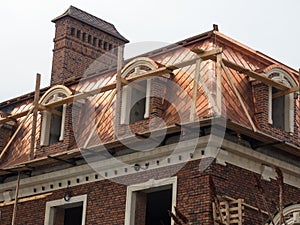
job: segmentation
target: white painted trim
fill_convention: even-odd
[[[273,124],[272,115],[273,115],[272,108],[272,100],[273,102],[272,95],[272,86],[269,86],[268,91],[268,122],[269,124]]]
[[[43,111],[42,114],[43,114],[42,118],[41,135],[40,140],[40,144],[41,146],[45,146],[49,145],[50,132],[51,114],[49,111]]]
[[[300,184],[299,167],[293,165],[289,163],[266,155],[255,151],[249,148],[227,140],[222,140],[222,149],[217,149],[213,146],[213,142],[220,143],[220,138],[213,136],[205,136],[199,138],[197,147],[193,154],[193,159],[190,158],[191,149],[189,140],[181,142],[181,148],[176,150],[176,155],[174,151],[178,144],[171,144],[166,146],[162,146],[150,151],[139,152],[128,155],[124,155],[117,158],[119,161],[129,164],[124,172],[124,164],[116,164],[114,159],[102,160],[97,169],[103,174],[107,173],[107,177],[102,177],[95,172],[88,164],[77,166],[62,170],[56,171],[21,179],[20,184],[20,189],[19,194],[20,198],[36,195],[69,187],[77,186],[101,180],[124,176],[137,173],[143,173],[143,170],[136,172],[132,165],[135,163],[142,165],[149,162],[149,170],[161,168],[203,158],[212,157],[216,157],[216,161],[222,165],[231,164],[259,174],[263,175],[264,179],[275,179],[275,174],[273,170],[276,166],[282,169],[284,177],[284,182],[289,185],[300,188]],[[15,184],[15,180],[0,184],[0,202],[5,200],[3,194],[6,190],[12,190],[12,196],[14,196]],[[161,160],[158,166],[156,163],[157,160]],[[67,185],[69,180],[72,185]],[[211,147],[207,147],[208,141]],[[170,158],[170,162],[168,162],[167,158]],[[94,176],[98,175],[97,180]],[[79,178],[79,183],[76,182]],[[86,177],[89,178],[87,182]]]
[[[65,95],[66,96],[70,96],[72,93],[68,88],[62,85],[58,85],[51,88],[41,97],[40,102],[42,104],[53,102],[60,100],[59,94]],[[45,110],[44,112],[43,110],[42,124],[41,129],[40,144],[41,146],[45,146],[49,145],[51,121],[51,114],[50,112]],[[67,105],[65,104],[61,107],[63,107],[62,112],[61,126],[60,131],[59,141],[63,141],[64,137],[65,120],[66,116]]]
[[[150,117],[150,105],[151,89],[151,79],[147,79],[146,88],[146,95],[145,108],[145,112],[144,117],[145,119]]]
[[[135,184],[127,187],[126,205],[125,216],[125,224],[123,225],[135,225],[134,217],[135,211],[135,207],[136,197],[135,193],[138,191],[144,190],[171,185],[172,185],[172,205],[171,203],[172,212],[174,212],[174,207],[176,206],[177,190],[177,177],[169,177],[171,178],[167,178],[158,180],[151,179],[144,183]],[[175,223],[172,219],[172,225]]]
[[[67,105],[65,104],[63,104],[62,115],[61,121],[61,125],[60,134],[59,141],[63,141],[64,137],[65,121],[66,115]]]
[[[121,107],[120,124],[129,124],[130,107],[131,103],[131,91],[132,91],[130,86],[126,85],[127,86],[122,87],[122,96]]]
[[[82,216],[82,221],[81,225],[85,225],[86,215],[87,197],[86,193],[85,195],[78,196],[72,197],[69,201],[65,201],[64,198],[52,201],[47,202],[46,205],[45,218],[44,225],[53,225],[54,223],[53,218],[54,220],[54,207],[67,205],[71,204],[78,203],[82,202],[83,207]]]

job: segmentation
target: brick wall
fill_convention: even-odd
[[[177,194],[177,207],[190,221],[194,225],[211,225],[212,221],[211,190],[210,192],[209,176],[212,175],[218,195],[226,195],[236,199],[240,198],[244,199],[247,204],[257,207],[258,204],[263,205],[261,199],[256,197],[257,192],[255,186],[254,178],[257,174],[232,165],[223,166],[215,164],[211,165],[205,172],[199,172],[199,160],[187,163],[176,175],[178,179]],[[112,225],[124,225],[126,198],[126,186],[109,180],[95,182],[70,188],[73,196],[88,194],[87,205],[86,224]],[[43,199],[19,204],[16,224],[20,225],[24,224],[29,225],[42,225],[44,220],[46,202],[63,198],[66,189],[53,191],[53,194]],[[135,184],[145,182],[151,178],[156,179],[161,179],[169,176],[181,165],[176,165],[167,167],[156,169],[117,178],[116,181],[123,182],[127,182],[127,184]],[[275,211],[276,206],[271,201],[278,203],[278,186],[275,180],[269,181],[262,181],[271,210]],[[284,204],[300,201],[300,189],[286,185],[284,187]],[[244,224],[261,224],[260,218],[257,211],[245,207]],[[1,225],[9,225],[11,221],[12,211],[13,207],[11,206],[1,207]],[[263,206],[261,210],[265,210]]]
[[[227,165],[226,167],[219,165],[214,165],[213,170],[212,168],[213,177],[216,187],[218,195],[226,195],[236,199],[241,198],[245,200],[245,203],[255,207],[259,207],[263,210],[266,210],[263,203],[262,199],[258,194],[257,188],[255,187],[256,183],[254,176],[258,176],[259,175],[249,171],[238,167],[233,165]],[[279,198],[279,189],[278,182],[275,180],[268,181],[262,180],[262,186],[265,191],[265,195],[271,212],[275,213],[278,206]],[[300,201],[300,189],[288,185],[284,185],[284,190],[283,199],[284,205],[295,203]],[[258,224],[262,224],[261,219],[258,212],[245,206],[244,224],[247,225]],[[267,221],[267,217],[265,215],[263,220]]]

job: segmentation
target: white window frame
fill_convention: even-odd
[[[40,100],[40,104],[45,104],[60,100],[60,99],[63,98],[58,95],[70,96],[72,93],[68,88],[62,85],[56,85],[51,88],[42,96]],[[42,113],[41,132],[40,141],[40,145],[43,146],[48,146],[49,144],[50,137],[51,117],[51,112],[44,110]],[[67,107],[67,103],[62,105],[62,110],[60,132],[59,141],[63,141],[64,137],[65,123]]]
[[[295,94],[291,93],[284,96],[284,101],[286,105],[285,109],[284,110],[284,127],[285,131],[292,133],[294,133],[294,113],[295,113],[294,109],[295,105],[294,95]],[[279,75],[277,76],[271,77],[272,80],[276,81],[285,85],[289,87],[293,87],[297,85],[296,84],[295,81],[291,78],[289,74],[283,70],[279,68],[275,68],[270,70],[267,74],[268,77],[275,73]],[[272,86],[269,86],[268,93],[268,122],[269,124],[273,124],[272,115],[273,115],[272,108],[273,99],[272,98],[273,94],[272,93]]]
[[[52,113],[46,110],[45,109],[42,113],[42,120],[41,135],[41,139],[40,144],[41,142],[41,146],[47,146],[49,145],[50,137],[51,121]],[[61,118],[60,131],[59,141],[63,141],[64,137],[65,122],[67,105],[65,104],[63,104],[62,113]],[[48,103],[59,100],[62,98],[56,96]]]
[[[82,210],[82,221],[81,225],[85,225],[86,218],[87,200],[87,196],[85,193],[85,195],[70,197],[72,198],[68,201],[67,202],[64,198],[62,199],[56,200],[47,202],[46,205],[45,218],[44,225],[53,225],[54,223],[54,219],[55,207],[67,205],[72,204],[80,203],[82,202],[83,209]]]
[[[138,58],[133,60],[126,65],[122,71],[122,78],[124,78],[133,77],[141,74],[146,72],[147,71],[141,69],[143,66],[148,68],[151,70],[157,69],[158,65],[152,60],[148,58],[144,57],[140,57]],[[120,124],[129,124],[130,116],[130,111],[128,107],[130,105],[131,101],[131,90],[130,83],[129,85],[123,86],[121,93],[122,97],[121,98],[121,107]],[[151,86],[151,78],[147,78],[149,79],[146,79],[146,89],[145,110],[144,119],[146,119],[150,117],[150,108]],[[133,74],[131,71],[134,70]]]
[[[177,188],[177,176],[174,177],[157,180],[152,179],[144,183],[136,184],[127,187],[126,205],[125,218],[125,224],[123,225],[134,225],[135,213],[136,197],[136,193],[139,191],[150,189],[167,186],[170,185],[172,186],[172,198],[171,209],[173,213],[175,213],[174,208],[176,206]],[[172,219],[171,221],[171,225],[174,225],[174,221]]]
[[[131,102],[132,88],[129,83],[129,85],[124,86],[122,89],[122,93],[121,112],[121,124],[129,124],[130,120],[130,108],[127,106],[131,105]],[[144,119],[145,119],[149,118],[150,114],[150,101],[151,83],[151,79],[147,79],[146,82],[146,89],[145,98],[146,96],[145,103],[145,108]]]

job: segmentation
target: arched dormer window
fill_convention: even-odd
[[[149,118],[150,114],[150,100],[151,82],[151,78],[147,78],[136,82],[132,85],[127,85],[122,88],[121,109],[121,113],[120,124],[131,124],[144,119]],[[133,77],[158,68],[157,64],[152,60],[148,58],[144,57],[139,58],[135,59],[127,64],[122,71],[122,78],[126,78]]]
[[[295,106],[294,94],[292,93],[286,95],[278,96],[276,95],[281,91],[276,88],[269,86],[269,107],[268,122],[277,128],[284,130],[288,132],[294,132],[294,104]],[[283,84],[289,87],[293,87],[297,86],[296,82],[292,78],[285,70],[278,68],[272,68],[267,74],[268,78]]]
[[[46,108],[46,110],[42,111],[41,135],[40,140],[40,146],[46,146],[63,140],[64,136],[64,128],[66,113],[66,109],[67,105],[63,104],[53,108]],[[62,85],[58,85],[51,88],[44,94],[40,100],[41,105],[57,101],[72,94],[72,92],[66,87]]]

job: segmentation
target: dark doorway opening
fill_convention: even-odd
[[[172,203],[172,189],[167,189],[165,190],[157,191],[149,193],[147,193],[146,214],[146,225],[170,225],[171,223],[171,219],[167,211],[171,211]]]
[[[55,207],[54,225],[81,225],[82,223],[82,216],[83,208],[82,203],[78,204],[74,204],[76,205],[70,204],[71,205],[66,205]]]

